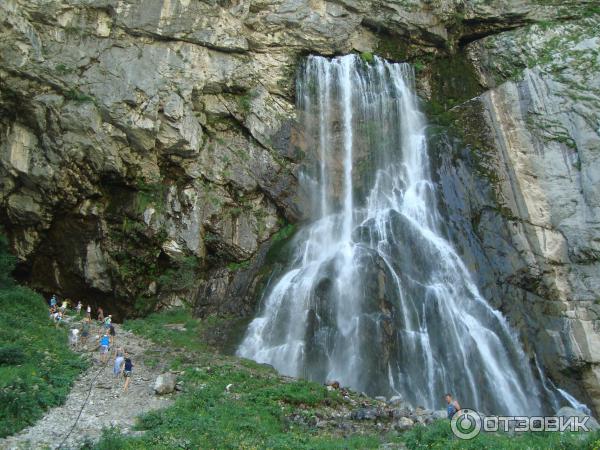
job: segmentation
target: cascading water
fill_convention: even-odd
[[[309,57],[298,80],[298,108],[308,151],[316,165],[307,169],[304,185],[311,192],[313,221],[298,232],[291,243],[295,252],[285,272],[266,292],[260,314],[252,321],[237,354],[272,365],[283,373],[320,381],[333,380],[376,395],[400,394],[412,404],[434,408],[439,406],[446,391],[457,393],[463,405],[494,414],[536,414],[550,408],[553,393],[540,386],[517,339],[500,313],[492,309],[479,293],[468,271],[450,243],[443,238],[427,154],[424,119],[418,108],[411,66],[388,63],[376,57],[370,64],[351,54],[340,58]]]

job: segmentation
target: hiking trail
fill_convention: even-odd
[[[92,326],[89,339],[85,346],[80,345],[76,351],[89,357],[90,365],[75,381],[64,404],[48,410],[44,416],[33,425],[16,434],[0,440],[0,449],[58,448],[65,437],[71,430],[81,409],[81,417],[60,449],[80,448],[84,443],[98,440],[102,433],[103,428],[117,427],[125,434],[138,434],[132,429],[138,415],[170,405],[174,399],[174,394],[159,396],[154,393],[153,386],[158,375],[169,370],[161,362],[160,354],[167,351],[123,328],[118,324],[114,324],[116,332],[115,344],[110,351],[110,356],[106,365],[101,364],[98,348],[99,327]],[[113,375],[114,351],[118,347],[124,347],[134,363],[132,379],[127,393],[123,392],[124,377]],[[76,325],[70,317],[65,326],[72,327]],[[151,361],[155,363],[158,356],[159,362],[155,364],[147,364]],[[65,350],[69,344],[65,339]],[[154,355],[149,359],[148,354]]]

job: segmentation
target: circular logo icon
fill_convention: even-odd
[[[454,414],[451,420],[451,428],[454,435],[463,440],[469,440],[474,438],[480,433],[482,425],[482,421],[479,413],[471,409],[463,409]]]

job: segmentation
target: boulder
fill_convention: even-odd
[[[163,395],[171,393],[175,391],[176,383],[176,376],[173,374],[168,372],[159,375],[156,380],[154,386],[154,390],[157,395]]]
[[[396,418],[407,417],[411,416],[412,413],[410,409],[406,408],[396,408],[391,411],[392,418]]]
[[[378,410],[374,408],[362,408],[352,412],[350,416],[352,420],[374,420],[380,415]]]
[[[398,421],[394,426],[395,429],[399,431],[404,431],[409,429],[414,426],[414,421],[411,419],[407,417],[401,417]]]
[[[399,406],[404,402],[402,397],[398,395],[394,396],[393,396],[389,399],[388,404],[392,406]]]
[[[443,419],[447,418],[447,411],[442,409],[441,410],[437,410],[432,412],[432,417],[437,420]]]

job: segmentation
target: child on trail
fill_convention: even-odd
[[[112,319],[112,315],[107,315],[109,316],[104,319],[104,327],[107,331],[110,327]]]
[[[103,364],[106,364],[108,360],[108,354],[109,346],[110,342],[108,334],[104,334],[100,339],[100,355],[101,355],[100,359]]]
[[[133,365],[131,360],[128,356],[126,352],[123,367],[123,376],[125,377],[124,392],[127,392],[130,381],[131,380],[132,372]]]
[[[74,328],[69,331],[69,342],[71,346],[75,349],[77,349],[79,341],[79,334],[80,330],[76,328]]]
[[[115,377],[116,377],[123,371],[122,367],[124,363],[124,354],[121,348],[120,347],[117,351],[114,363],[113,372]]]
[[[58,311],[54,313],[55,327],[58,328],[62,321],[62,312],[60,311]]]
[[[90,320],[86,317],[82,325],[81,335],[81,339],[82,345],[86,345],[87,341],[90,331]]]

